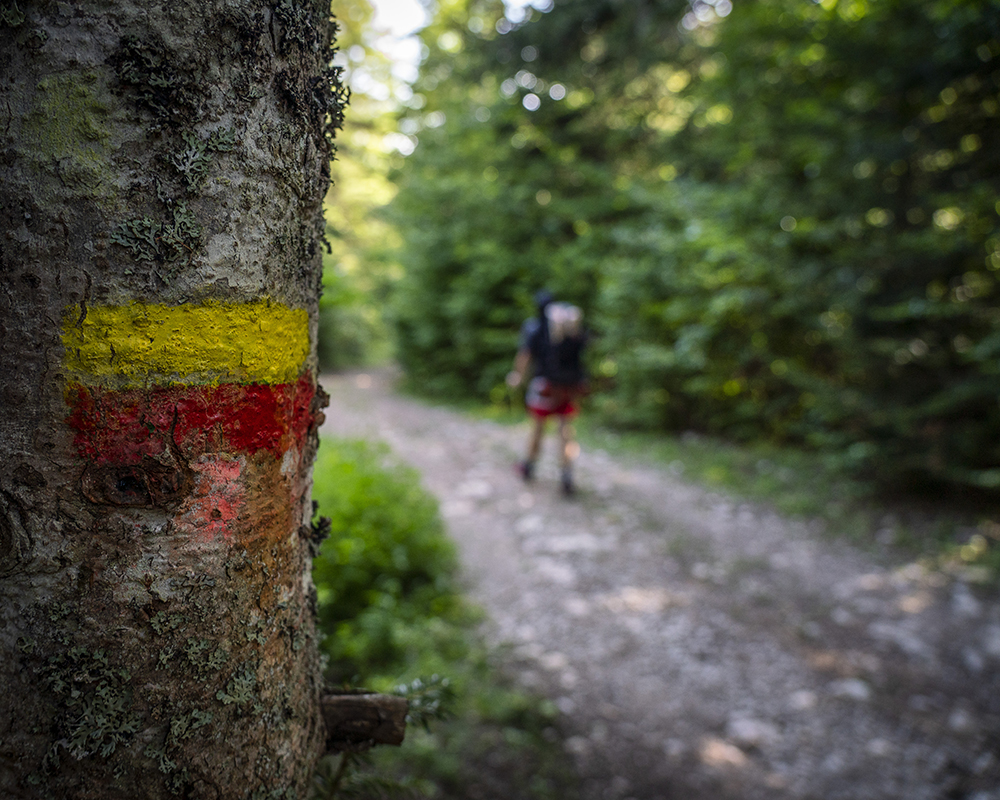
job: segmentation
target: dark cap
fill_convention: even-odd
[[[540,290],[534,295],[534,299],[536,306],[540,312],[542,311],[553,301],[554,297],[550,291],[546,290]]]

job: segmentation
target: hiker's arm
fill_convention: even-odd
[[[530,351],[526,348],[522,348],[516,353],[514,364],[514,368],[507,376],[507,384],[512,387],[516,387],[520,385],[529,366],[531,358]]]

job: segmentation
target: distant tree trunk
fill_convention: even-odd
[[[0,798],[304,798],[324,737],[310,567],[311,470],[322,398],[315,381],[315,341],[325,194],[333,130],[339,123],[343,97],[337,72],[329,68],[332,27],[324,0],[191,0],[71,3],[0,0],[0,635]]]

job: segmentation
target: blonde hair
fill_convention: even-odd
[[[579,336],[582,320],[582,312],[579,307],[565,302],[555,302],[550,304],[545,308],[545,313],[548,324],[550,341],[554,344],[558,344],[565,338]]]

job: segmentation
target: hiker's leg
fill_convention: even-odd
[[[539,456],[546,420],[544,416],[532,414],[532,426],[529,440],[527,460],[533,464]]]
[[[531,481],[534,476],[534,466],[539,455],[545,426],[545,417],[540,415],[531,414],[532,424],[529,438],[527,456],[518,466],[518,470],[525,481]]]
[[[573,494],[575,490],[572,473],[572,466],[579,452],[579,447],[575,440],[575,432],[570,418],[566,415],[560,415],[559,430],[561,445],[561,478],[563,491],[568,495]]]
[[[579,446],[575,440],[575,431],[570,418],[566,415],[560,416],[559,429],[561,444],[561,466],[565,469],[571,469],[574,461],[579,453]]]

